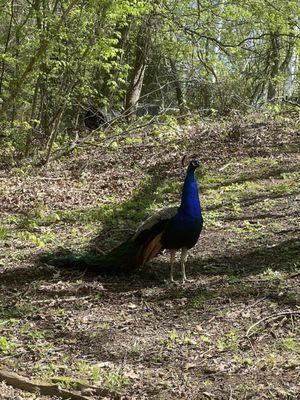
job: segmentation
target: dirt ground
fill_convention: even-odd
[[[300,173],[299,120],[275,119],[257,116],[249,120],[201,123],[180,128],[141,132],[113,146],[95,148],[79,152],[42,169],[18,166],[0,171],[0,363],[21,375],[37,382],[56,383],[91,400],[106,398],[141,399],[216,399],[221,400],[300,399],[300,248],[299,243],[300,221]],[[90,248],[102,252],[127,239],[141,221],[158,208],[178,203],[184,172],[179,161],[183,153],[198,155],[202,164],[198,179],[205,225],[198,244],[190,252],[186,273],[192,281],[182,285],[178,265],[176,285],[169,282],[168,254],[163,254],[132,276],[94,276],[77,271],[59,270],[38,261],[39,254],[46,250],[55,251],[62,246],[80,254]],[[0,399],[59,399],[21,391],[1,382]]]

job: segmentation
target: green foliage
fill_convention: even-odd
[[[4,336],[0,336],[0,354],[8,355],[9,354],[14,353],[18,346],[15,342],[10,341],[9,339]]]
[[[4,240],[9,236],[9,232],[10,232],[9,228],[2,226],[0,228],[0,241],[3,240]]]
[[[60,387],[65,388],[76,390],[80,390],[83,387],[89,383],[80,379],[72,378],[68,376],[61,375],[57,375],[52,378],[51,381],[59,384]]]
[[[64,13],[49,0],[35,4],[22,0],[11,16],[11,3],[3,3],[0,33],[0,44],[3,51],[0,57],[1,72],[0,93],[4,104],[0,105],[1,123],[0,154],[12,163],[17,162],[19,155],[31,155],[41,158],[47,148],[48,154],[73,143],[73,131],[83,132],[83,110],[91,105],[109,110],[113,108],[122,111],[136,65],[141,31],[146,23],[149,29],[150,49],[142,91],[144,96],[141,101],[169,105],[173,111],[161,118],[161,124],[152,134],[172,139],[180,115],[189,120],[189,109],[193,119],[201,119],[219,114],[225,115],[239,111],[247,112],[252,105],[262,105],[266,116],[278,116],[285,108],[276,100],[291,92],[297,95],[299,88],[296,83],[291,83],[291,70],[296,80],[300,70],[296,62],[299,52],[298,29],[295,17],[300,13],[298,0],[267,2],[251,0],[245,3],[234,0],[225,3],[206,0],[201,2],[164,0],[160,2],[119,0],[115,1],[98,0],[90,2],[87,6],[85,1],[67,2],[63,5]],[[102,132],[91,141],[96,143],[108,135],[111,128],[104,127]],[[110,149],[118,151],[118,141],[112,141]],[[180,110],[173,110],[178,103]],[[198,114],[199,109],[203,111],[203,116]]]
[[[287,338],[281,341],[281,347],[285,350],[298,354],[300,354],[300,342],[295,340],[291,338]]]
[[[108,373],[106,377],[103,384],[104,384],[104,386],[111,390],[116,390],[120,389],[125,386],[129,384],[129,379],[128,379],[122,375],[114,373]]]
[[[239,338],[238,331],[236,328],[233,328],[221,338],[217,341],[217,346],[218,350],[223,351],[233,350],[237,350],[238,348],[238,342]]]
[[[278,281],[283,280],[284,277],[283,276],[281,272],[277,271],[275,271],[271,268],[268,268],[264,271],[263,275],[266,280],[271,281]]]
[[[25,304],[20,304],[8,309],[4,309],[0,308],[0,318],[7,319],[8,317],[8,319],[12,318],[17,319],[25,316],[34,314],[36,311],[36,309],[32,304],[28,303],[23,303]]]

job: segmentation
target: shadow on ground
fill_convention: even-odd
[[[100,275],[94,272],[85,271],[85,273],[74,270],[58,269],[54,267],[45,265],[24,267],[12,270],[8,269],[0,273],[0,283],[5,285],[5,290],[17,288],[21,284],[25,293],[33,284],[38,287],[38,282],[70,282],[76,283],[79,279],[88,286],[83,285],[80,289],[75,285],[63,290],[56,289],[54,284],[53,289],[49,289],[49,296],[63,295],[67,296],[97,292],[100,288],[88,285],[94,282],[98,282],[109,292],[119,293],[138,291],[146,288],[161,287],[166,287],[166,293],[171,297],[183,291],[189,291],[190,286],[176,286],[168,284],[169,270],[169,262],[153,262],[135,273],[130,275],[126,274],[114,276]],[[300,246],[298,239],[294,238],[271,247],[266,246],[241,253],[236,253],[201,259],[194,259],[188,266],[188,275],[193,278],[232,276],[237,279],[261,273],[268,267],[272,267],[277,270],[288,272],[294,269],[299,263]]]
[[[264,269],[268,267],[272,267],[282,271],[289,271],[292,267],[300,264],[300,240],[297,238],[290,238],[276,245],[266,245],[246,251],[238,252],[226,255],[227,254],[211,258],[203,259],[192,262],[190,268],[194,273],[198,273],[209,276],[220,275],[224,274],[238,276],[242,277],[259,273]]]

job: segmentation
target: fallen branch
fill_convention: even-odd
[[[261,319],[251,326],[249,328],[246,333],[246,337],[250,338],[252,334],[253,335],[254,332],[250,333],[253,329],[259,325],[264,322],[286,316],[300,316],[300,311],[286,311],[288,312],[283,312],[275,314],[270,315]]]
[[[77,131],[75,134],[75,137],[71,144],[66,148],[61,149],[54,153],[49,159],[49,161],[52,161],[57,160],[60,158],[69,154],[77,147],[79,140],[79,135]]]
[[[36,393],[38,392],[42,395],[55,396],[59,397],[63,399],[76,400],[91,400],[91,397],[88,397],[82,394],[78,391],[69,391],[61,388],[57,385],[53,384],[38,383],[34,382],[27,378],[10,371],[4,366],[0,364],[0,381],[5,381],[9,385],[15,388],[27,391],[28,392]],[[105,396],[112,395],[108,390],[94,387],[90,387],[85,387],[85,390],[90,392],[91,394],[96,393]],[[114,394],[113,396],[115,399],[116,397]]]
[[[87,136],[80,139],[79,138],[78,132],[76,132],[76,136],[72,143],[66,147],[65,147],[54,152],[51,156],[48,161],[52,161],[57,160],[64,156],[66,156],[73,152],[75,148],[79,148],[84,145],[92,146],[97,147],[102,147],[105,142],[109,142],[108,145],[109,147],[114,140],[121,138],[125,139],[127,134],[138,131],[155,123],[156,126],[162,125],[163,126],[170,126],[168,127],[173,128],[171,125],[165,122],[158,122],[158,117],[164,116],[167,112],[167,108],[165,111],[157,115],[152,116],[149,120],[142,124],[132,123],[125,129],[121,132],[114,135],[109,136],[103,139],[99,143],[91,141],[94,138],[95,134],[99,135],[100,129],[105,134],[109,132],[112,128],[114,123],[118,120],[122,119],[126,116],[125,112],[116,117],[109,121],[101,125],[97,128],[91,131]],[[185,114],[180,117],[183,118],[189,116],[189,112]]]

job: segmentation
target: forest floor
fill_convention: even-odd
[[[300,221],[300,172],[299,119],[256,117],[239,120],[200,123],[179,128],[163,126],[153,130],[148,129],[106,146],[83,151],[43,168],[19,167],[0,170],[0,362],[12,371],[38,382],[57,383],[71,391],[81,390],[82,398],[171,399],[287,399],[300,399],[300,248],[299,243]],[[63,247],[79,253],[91,248],[105,251],[128,237],[142,219],[158,208],[179,203],[184,172],[179,162],[183,153],[198,155],[203,165],[198,176],[205,226],[199,242],[190,253],[186,272],[193,281],[181,286],[178,266],[178,284],[169,283],[168,254],[163,254],[132,276],[106,277],[85,275],[77,271],[63,271],[38,262],[38,256],[43,251]],[[59,399],[55,397],[30,394],[0,382],[0,399]]]

